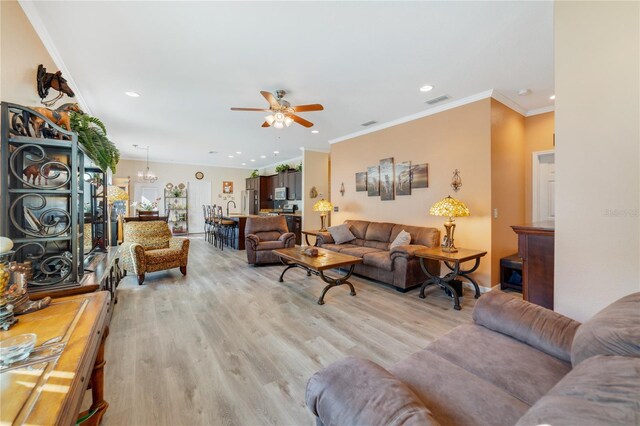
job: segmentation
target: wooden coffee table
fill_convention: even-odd
[[[310,277],[311,274],[320,276],[321,279],[328,284],[323,290],[321,295],[317,302],[320,306],[324,304],[324,297],[328,290],[334,287],[345,284],[349,286],[351,295],[355,297],[356,293],[354,287],[348,280],[353,272],[355,265],[362,262],[362,259],[354,256],[343,254],[320,248],[317,248],[318,252],[318,256],[309,256],[304,253],[304,248],[300,247],[293,247],[291,248],[279,249],[273,250],[273,253],[279,256],[282,263],[287,266],[280,276],[279,282],[283,282],[283,278],[286,272],[293,268],[300,268],[305,270]],[[325,275],[324,271],[341,267],[348,266],[350,267],[346,275],[341,277],[335,278]]]

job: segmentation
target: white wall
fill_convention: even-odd
[[[618,297],[640,290],[640,61],[640,2],[555,2],[556,154],[557,190],[556,194],[557,210],[555,249],[555,310],[582,322]]]
[[[218,167],[172,163],[150,162],[150,168],[159,178],[156,184],[161,192],[167,183],[178,184],[196,180],[195,174],[198,170],[204,173],[203,181],[211,181],[211,203],[221,205],[226,208],[227,201],[234,200],[237,207],[230,206],[230,212],[240,213],[241,207],[241,191],[245,189],[246,184],[245,179],[251,174],[251,170],[247,169]],[[130,201],[137,200],[138,196],[135,192],[137,174],[138,170],[144,170],[146,166],[145,161],[127,160],[121,160],[114,175],[115,178],[131,176]],[[234,193],[225,197],[222,191],[222,181],[232,181],[234,185]]]

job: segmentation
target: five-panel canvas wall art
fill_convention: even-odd
[[[367,192],[369,196],[380,196],[381,200],[394,200],[396,196],[411,195],[411,189],[428,188],[428,164],[425,163],[412,165],[410,161],[399,162],[394,164],[394,158],[381,159],[379,165],[368,167],[366,172],[357,172],[355,175],[357,192]]]

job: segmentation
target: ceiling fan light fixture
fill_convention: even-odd
[[[278,122],[284,122],[285,118],[285,115],[281,112],[277,112],[275,115],[275,121]]]
[[[292,124],[293,124],[294,120],[291,117],[287,116],[286,116],[284,120],[285,125],[288,127]]]
[[[273,123],[273,127],[278,129],[282,129],[284,127],[284,123],[281,121],[276,121]]]
[[[275,116],[272,114],[269,115],[265,117],[265,121],[270,125],[274,125],[273,124],[275,120]]]

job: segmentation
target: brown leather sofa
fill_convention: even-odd
[[[249,217],[246,222],[245,229],[245,245],[247,256],[247,260],[249,264],[259,264],[280,263],[280,258],[271,252],[275,249],[293,247],[295,246],[295,234],[289,231],[287,225],[285,216],[267,216],[265,217]]]
[[[306,404],[317,417],[317,425],[514,425],[525,426],[544,425],[624,425],[639,424],[640,411],[640,293],[631,294],[613,303],[583,324],[549,310],[494,289],[480,297],[473,312],[474,323],[460,326],[409,357],[386,369],[370,361],[352,357],[334,363],[314,375],[307,384]]]
[[[382,223],[359,220],[346,220],[345,223],[349,225],[350,230],[356,238],[348,243],[336,244],[329,232],[323,232],[318,235],[317,245],[323,248],[363,258],[363,263],[355,266],[354,273],[392,285],[398,290],[404,292],[420,285],[427,279],[419,264],[419,260],[414,254],[417,250],[440,245],[440,232],[437,228],[412,226],[389,223]],[[402,230],[411,233],[411,244],[396,247],[390,251],[389,246]],[[436,261],[427,261],[426,265],[431,273],[440,273],[440,263]]]

